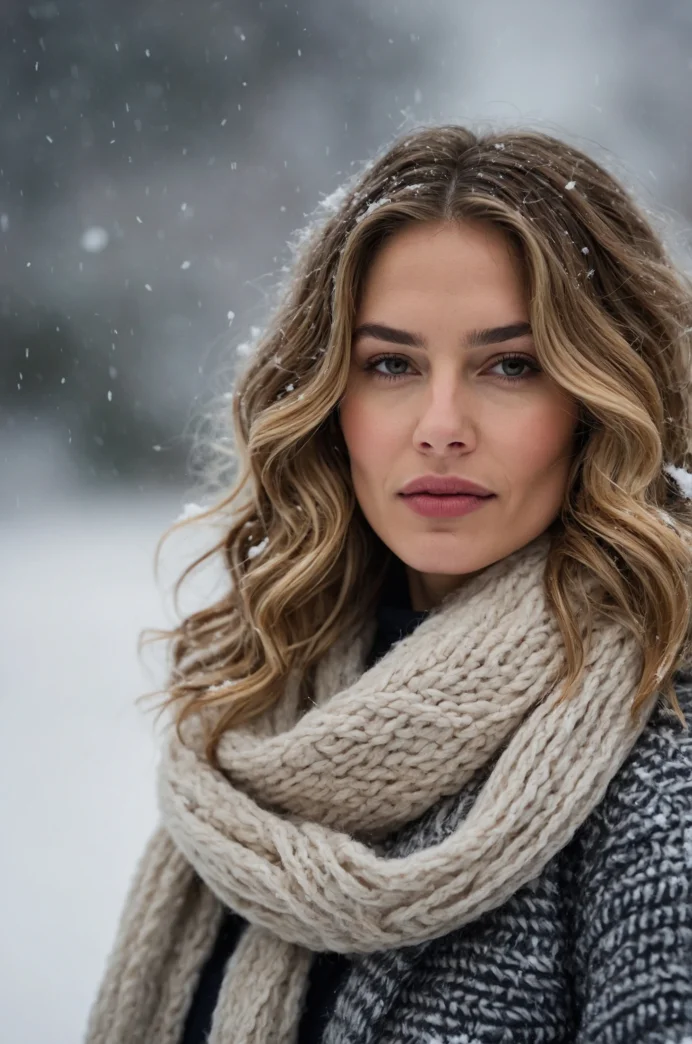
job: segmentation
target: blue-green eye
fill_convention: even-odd
[[[365,370],[372,371],[376,376],[388,379],[394,379],[406,375],[405,371],[405,367],[410,365],[409,360],[402,356],[393,354],[391,355],[384,355],[369,361]],[[388,364],[392,363],[398,366],[403,366],[404,369],[398,372],[390,373],[380,371],[376,368],[383,363]]]
[[[508,354],[493,363],[492,368],[508,363],[521,366],[525,368],[525,372],[511,375],[507,374],[496,374],[500,379],[514,382],[525,379],[540,371],[534,360],[528,357],[517,354]]]
[[[390,353],[371,358],[364,367],[365,371],[371,373],[376,379],[395,380],[408,376],[407,368],[412,364],[405,356]],[[491,370],[508,363],[523,367],[525,372],[517,374],[494,374],[498,379],[514,383],[524,380],[541,372],[534,358],[517,353],[508,353],[493,361],[490,366]],[[377,368],[382,364],[396,368],[396,372],[385,372]]]

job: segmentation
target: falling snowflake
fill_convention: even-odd
[[[85,230],[81,238],[80,243],[83,250],[90,253],[98,253],[104,250],[108,244],[110,238],[108,232],[102,226],[91,226]]]

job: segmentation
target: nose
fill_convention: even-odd
[[[417,449],[429,453],[443,453],[474,449],[477,437],[475,420],[473,414],[473,406],[469,394],[463,394],[460,384],[449,377],[430,383],[420,401],[420,410],[414,432],[414,441]]]

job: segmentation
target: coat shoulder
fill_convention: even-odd
[[[675,677],[675,690],[679,705],[686,720],[686,726],[682,723],[668,703],[661,697],[648,722],[621,768],[611,782],[602,805],[598,806],[594,814],[596,819],[613,811],[623,803],[640,808],[643,815],[647,810],[653,813],[674,813],[685,818],[688,814],[692,828],[692,672],[679,672]]]
[[[692,863],[692,674],[680,673],[675,678],[676,697],[688,724],[684,726],[668,703],[662,697],[628,756],[609,784],[603,799],[592,811],[561,855],[569,878],[599,878],[597,867],[612,874],[616,865],[623,871],[627,865],[640,865],[643,852],[647,852],[651,872],[656,868],[664,878],[675,867],[689,877]]]
[[[501,1041],[524,1041],[539,1044],[680,1044],[692,1030],[692,736],[661,702],[600,803],[567,846],[530,882],[498,908],[436,940],[415,947],[355,957],[325,1040],[331,1044],[495,1044]],[[466,818],[488,774],[478,774],[458,795],[444,800],[382,844],[388,856],[403,856],[441,842]],[[679,677],[675,689],[686,720],[692,725],[692,677]]]
[[[625,762],[611,781],[605,795],[560,856],[563,895],[572,937],[571,958],[575,998],[580,1017],[578,1044],[607,1043],[624,1040],[678,1042],[692,1033],[692,733],[683,725],[666,702],[660,701]],[[677,699],[689,726],[692,722],[692,676],[679,674],[675,681]]]

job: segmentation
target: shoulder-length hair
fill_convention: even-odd
[[[692,508],[665,466],[686,467],[690,460],[691,283],[672,264],[654,230],[619,182],[579,149],[545,134],[521,130],[477,135],[462,126],[430,126],[402,136],[324,205],[320,216],[303,237],[280,301],[231,395],[236,483],[200,515],[175,524],[165,533],[209,519],[223,522],[223,537],[184,571],[174,589],[211,556],[221,554],[229,589],[213,603],[186,616],[174,630],[155,632],[170,641],[171,671],[163,706],[172,706],[178,730],[188,714],[213,705],[215,725],[208,737],[207,754],[213,764],[220,733],[260,715],[280,698],[289,671],[305,679],[336,639],[374,608],[390,553],[365,521],[355,497],[337,414],[349,372],[353,320],[369,265],[382,242],[412,222],[480,220],[501,228],[518,251],[527,279],[530,316],[537,356],[545,372],[581,404],[577,445],[559,517],[553,524],[544,586],[564,641],[565,700],[583,675],[586,649],[580,625],[600,611],[617,616],[636,637],[643,653],[643,670],[632,713],[658,689],[681,717],[672,677],[690,659]],[[597,576],[605,595],[596,605],[585,596],[585,575]]]

